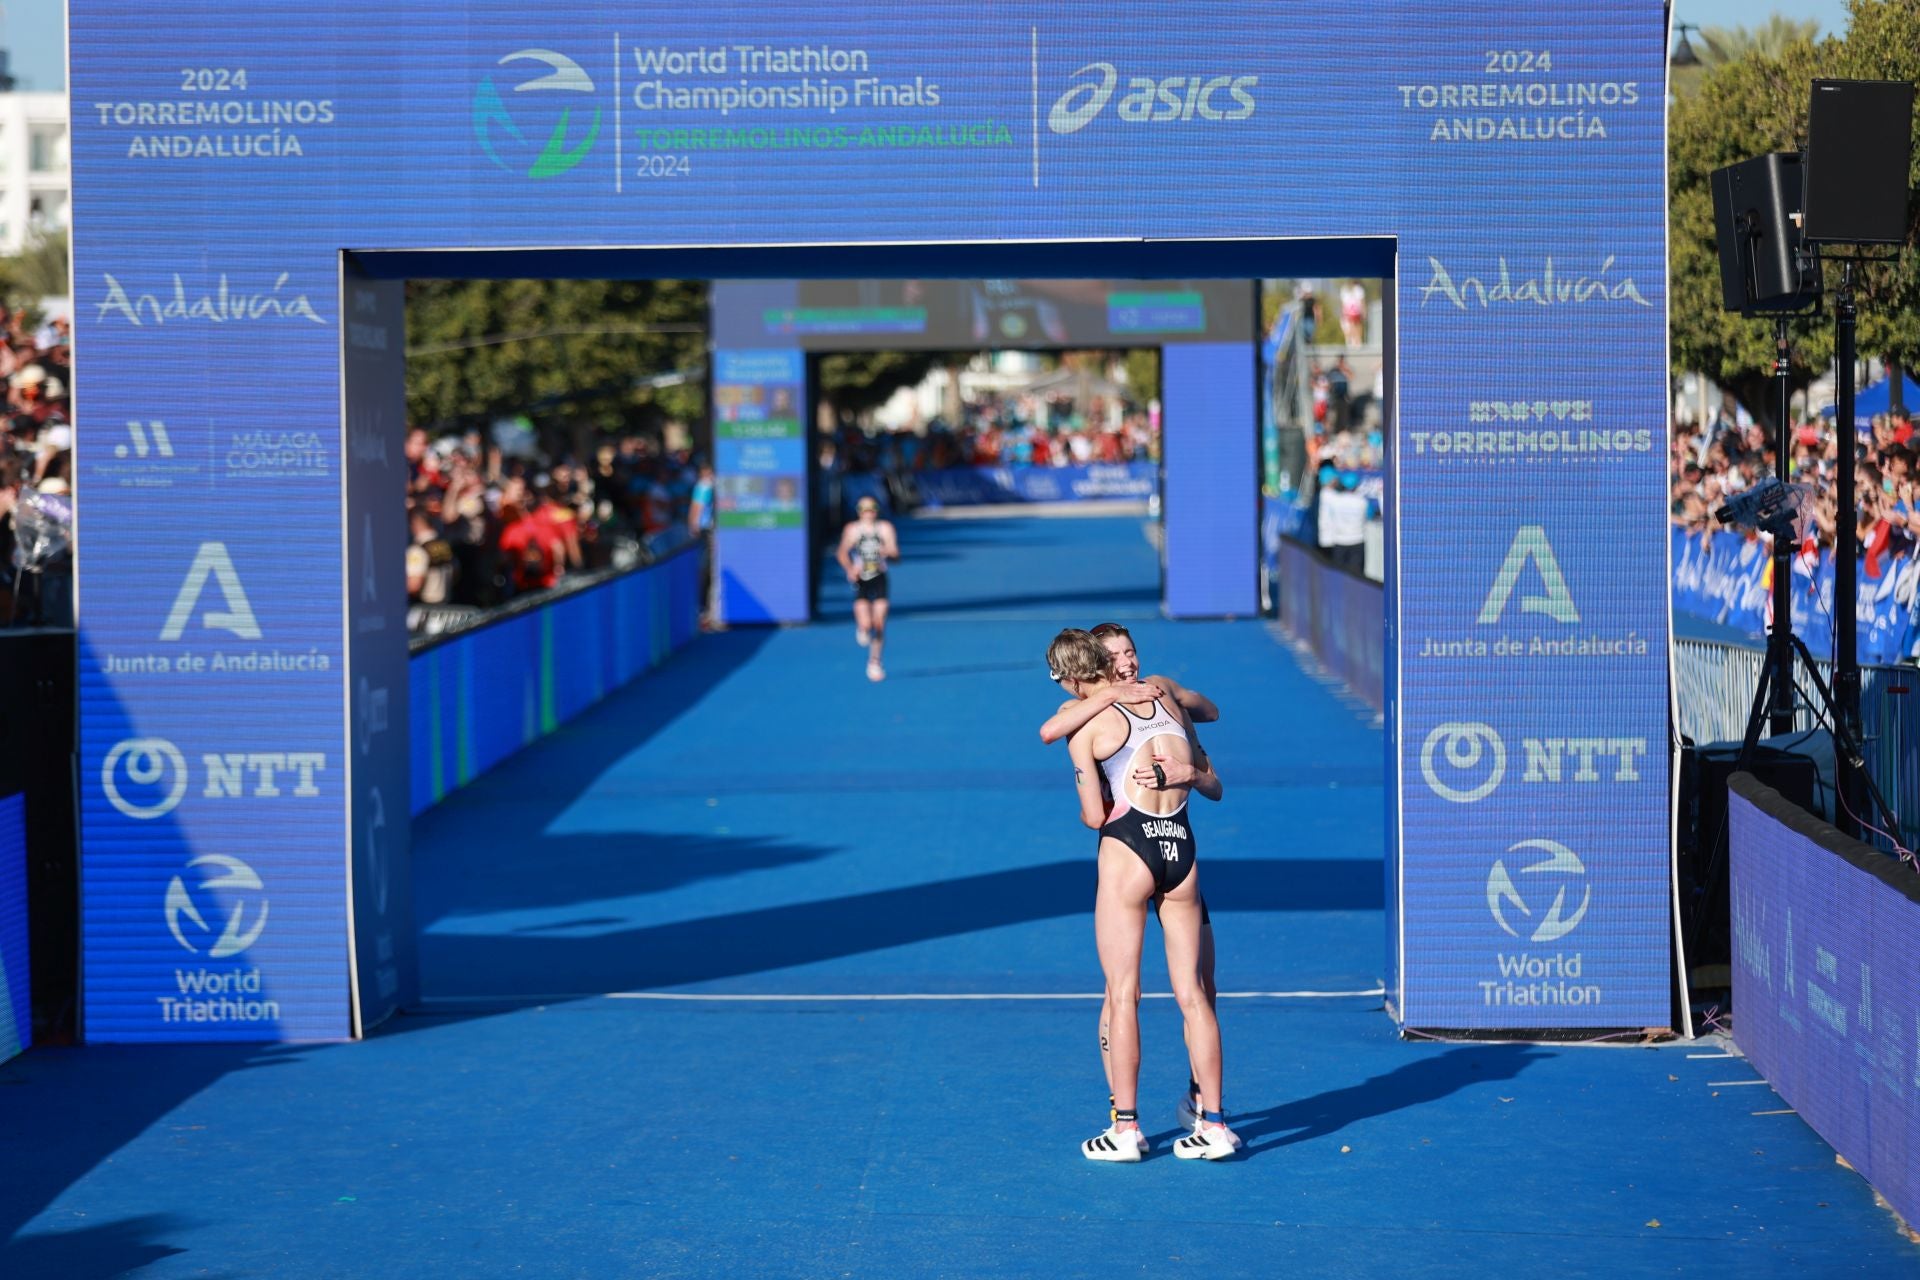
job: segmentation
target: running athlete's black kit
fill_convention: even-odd
[[[852,552],[857,567],[856,600],[883,601],[889,599],[889,591],[884,542],[877,524],[869,529],[862,529],[856,536]]]
[[[1169,715],[1157,698],[1150,714],[1142,716],[1117,703],[1116,707],[1128,720],[1129,737],[1111,756],[1099,761],[1107,786],[1120,810],[1100,828],[1100,837],[1117,839],[1139,855],[1154,878],[1156,898],[1165,894],[1183,883],[1193,869],[1197,848],[1188,818],[1186,801],[1171,814],[1160,815],[1133,808],[1124,787],[1135,765],[1136,756],[1148,751],[1152,738],[1176,734],[1185,737],[1184,721]]]

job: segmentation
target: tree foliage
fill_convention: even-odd
[[[465,423],[524,413],[542,426],[575,430],[622,431],[656,428],[663,420],[697,421],[703,418],[708,301],[703,283],[672,281],[534,280],[482,281],[415,280],[408,283],[408,413],[416,424]]]
[[[1675,368],[1699,370],[1729,390],[1761,421],[1771,423],[1776,415],[1771,389],[1772,325],[1723,311],[1709,178],[1713,170],[1773,151],[1804,149],[1812,79],[1820,76],[1920,80],[1920,0],[1850,0],[1851,23],[1847,38],[1813,42],[1804,31],[1781,30],[1765,41],[1754,41],[1741,55],[1704,69],[1692,93],[1678,96],[1671,110],[1669,131],[1671,355]],[[1920,270],[1914,249],[1920,241],[1920,215],[1909,224],[1906,248],[1897,266],[1867,266],[1856,275],[1859,350],[1908,368],[1920,362]],[[1833,359],[1831,307],[1794,323],[1793,386],[1801,389]],[[1838,282],[1838,267],[1828,265],[1828,289]],[[1920,185],[1920,164],[1908,179]]]
[[[0,290],[10,304],[32,306],[42,298],[67,296],[70,287],[68,233],[63,229],[49,233],[35,235],[18,254],[0,260]]]

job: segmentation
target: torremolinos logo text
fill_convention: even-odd
[[[1177,121],[1230,122],[1252,117],[1257,105],[1251,91],[1260,83],[1257,75],[1203,74],[1139,75],[1125,77],[1126,91],[1119,96],[1115,112],[1122,121],[1137,124],[1163,124]],[[1049,130],[1061,135],[1076,133],[1097,118],[1119,91],[1122,77],[1114,63],[1094,61],[1071,73],[1075,82],[1055,100],[1047,116]]]
[[[107,295],[97,303],[97,321],[115,317],[138,327],[199,322],[218,324],[299,320],[322,325],[329,323],[319,314],[306,293],[288,290],[291,273],[281,271],[266,288],[251,288],[233,283],[224,271],[212,287],[198,286],[190,290],[180,272],[172,274],[170,291],[163,286],[159,291],[129,290],[114,274],[102,273]]]
[[[1540,273],[1516,279],[1506,256],[1499,256],[1497,274],[1490,279],[1481,275],[1455,276],[1439,258],[1429,256],[1430,278],[1420,293],[1423,307],[1436,300],[1464,311],[1472,308],[1487,309],[1511,305],[1544,307],[1614,302],[1626,302],[1650,308],[1634,278],[1616,272],[1616,255],[1607,255],[1594,273],[1569,275],[1557,269],[1553,256],[1546,257]]]

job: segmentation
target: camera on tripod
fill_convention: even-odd
[[[1773,477],[1766,477],[1747,489],[1729,498],[1713,514],[1722,525],[1755,528],[1770,535],[1783,545],[1794,542],[1804,536],[1804,510],[1813,493],[1808,485],[1784,483]]]

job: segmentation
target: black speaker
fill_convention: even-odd
[[[1911,82],[1815,79],[1812,86],[1808,131],[1805,236],[1817,244],[1902,244],[1907,236],[1914,88]]]
[[[1797,216],[1802,207],[1802,165],[1797,153],[1772,153],[1714,171],[1710,177],[1725,310],[1797,310],[1818,296],[1820,281],[1817,268],[1807,258]]]

